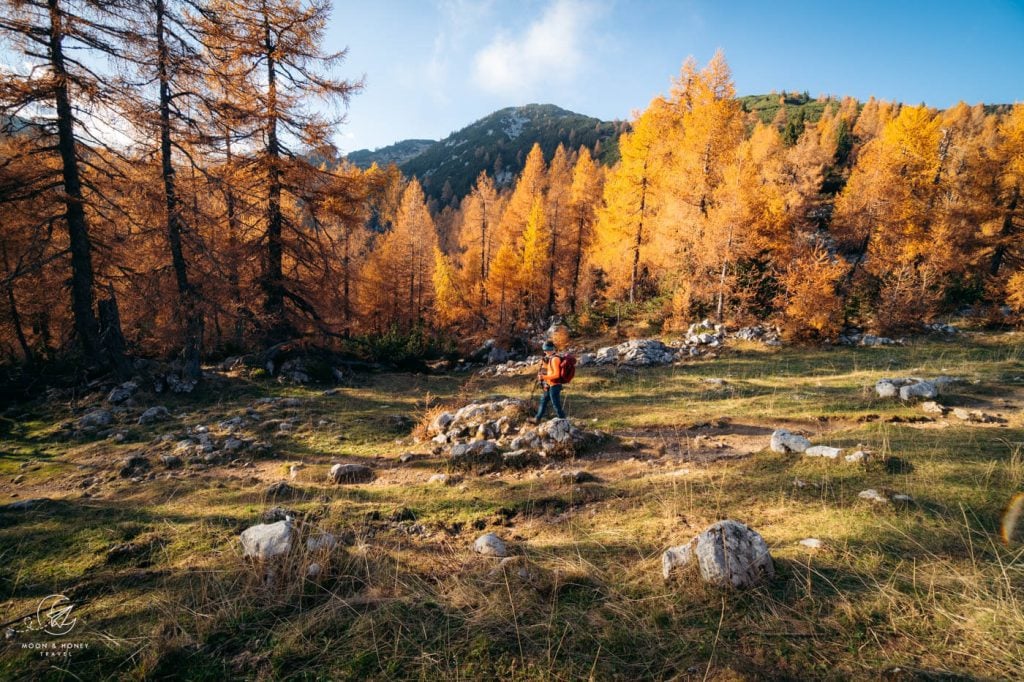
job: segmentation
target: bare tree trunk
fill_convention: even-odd
[[[1020,186],[1014,187],[1014,189],[1005,211],[1000,232],[1000,236],[1004,238],[1010,236],[1013,232],[1013,216],[1017,206],[1020,196]],[[993,252],[989,270],[992,277],[997,276],[1004,260],[1007,249],[1005,241],[999,243]]]
[[[644,175],[641,182],[641,190],[639,218],[634,244],[632,250],[633,259],[629,297],[630,304],[635,302],[639,275],[639,253],[642,242],[642,238],[645,214],[647,189],[648,180],[646,175],[647,165],[646,160],[643,169]]]
[[[180,311],[184,318],[186,327],[183,354],[182,379],[198,383],[202,375],[200,364],[204,323],[194,288],[189,283],[186,263],[183,252],[181,235],[185,227],[182,222],[172,159],[172,148],[170,128],[170,107],[171,97],[168,70],[169,55],[164,34],[164,0],[155,0],[157,53],[157,61],[159,84],[160,137],[162,173],[165,198],[166,218],[166,233],[177,284]]]
[[[55,103],[58,138],[57,145],[61,160],[66,212],[65,217],[70,245],[72,274],[71,279],[72,310],[76,334],[87,358],[102,365],[98,324],[93,309],[93,273],[91,257],[91,245],[85,213],[82,187],[76,153],[76,141],[74,133],[74,119],[68,91],[68,78],[64,61],[62,15],[58,0],[48,0],[49,16],[49,59],[55,80]]]
[[[584,224],[585,220],[584,210],[581,206],[579,215],[575,254],[574,259],[574,268],[570,298],[570,311],[576,313],[577,297],[577,292],[580,274],[582,255],[582,248]]]
[[[268,94],[267,144],[266,149],[269,158],[268,177],[267,234],[267,250],[263,285],[265,293],[265,311],[269,318],[269,341],[280,341],[288,334],[288,326],[285,319],[283,279],[283,247],[282,243],[283,219],[281,208],[282,180],[280,168],[281,150],[278,139],[277,125],[278,121],[276,70],[276,46],[273,42],[269,23],[268,8],[263,6],[264,26],[264,41]]]

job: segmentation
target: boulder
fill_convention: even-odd
[[[502,454],[502,466],[513,469],[522,468],[536,464],[541,459],[536,451],[527,449],[519,449]]]
[[[143,473],[147,472],[150,468],[150,464],[146,457],[141,455],[132,455],[122,460],[119,472],[119,476],[123,478],[131,478],[136,477]]]
[[[662,575],[667,581],[679,568],[689,565],[696,556],[702,579],[706,582],[719,587],[739,589],[753,586],[774,576],[774,565],[765,541],[757,532],[742,523],[732,520],[725,520],[710,526],[688,543],[667,549],[662,556]]]
[[[505,543],[496,535],[492,533],[488,533],[477,538],[474,544],[473,548],[475,552],[484,556],[500,558],[509,556]]]
[[[160,456],[160,459],[163,465],[168,469],[180,468],[183,464],[183,460],[179,456],[171,454],[165,454]]]
[[[78,423],[80,428],[97,427],[97,428],[111,425],[114,419],[113,415],[109,410],[98,408],[89,411],[80,418]]]
[[[554,418],[540,424],[537,428],[537,432],[540,437],[547,440],[551,440],[557,443],[563,443],[569,441],[572,437],[572,427],[568,419],[562,418]]]
[[[899,392],[900,400],[907,401],[915,399],[932,399],[938,396],[938,391],[934,385],[930,382],[922,380],[915,383],[908,384],[900,387]]]
[[[842,452],[842,449],[833,447],[819,445],[807,448],[804,452],[805,456],[818,457],[823,457],[831,459],[837,459]]]
[[[469,467],[481,464],[494,463],[500,459],[498,446],[493,440],[480,440],[469,443],[462,443],[454,445],[451,449],[451,461],[453,465],[460,467]]]
[[[147,425],[168,419],[170,416],[169,410],[163,406],[155,406],[145,410],[139,418],[137,422],[141,425]]]
[[[138,389],[138,386],[135,382],[127,381],[112,389],[107,398],[107,402],[114,404],[119,404],[125,402],[134,396]]]
[[[909,379],[888,378],[877,381],[875,385],[875,389],[878,396],[882,398],[894,398],[899,396],[901,387],[909,383]]]
[[[772,451],[780,453],[801,453],[811,446],[810,441],[805,437],[791,433],[787,430],[783,429],[778,429],[771,435],[770,447]]]
[[[374,477],[374,473],[371,468],[361,464],[342,464],[338,463],[333,465],[330,470],[329,479],[338,484],[363,483],[371,481]]]
[[[338,543],[336,536],[326,531],[319,531],[310,535],[307,539],[306,543],[307,551],[312,552],[325,551],[329,551],[335,548]]]
[[[279,481],[272,484],[265,490],[264,497],[272,499],[286,497],[290,497],[296,494],[299,491],[284,481]]]
[[[289,518],[270,524],[259,524],[251,527],[242,532],[240,536],[244,557],[260,560],[265,560],[285,555],[291,550],[293,534],[293,529]]]

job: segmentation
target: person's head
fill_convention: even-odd
[[[550,340],[546,340],[542,345],[542,349],[545,355],[550,355],[554,353],[556,349],[554,343]]]

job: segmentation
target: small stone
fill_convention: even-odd
[[[807,538],[799,541],[800,545],[813,549],[820,549],[825,545],[820,539],[814,538]]]
[[[811,446],[810,440],[802,436],[793,434],[784,429],[778,429],[771,435],[770,447],[772,451],[780,453],[802,453]]]
[[[579,484],[597,481],[597,477],[590,473],[582,470],[575,470],[561,472],[560,479],[563,483],[574,484]]]
[[[108,426],[113,423],[114,416],[109,410],[103,409],[92,409],[80,418],[78,423],[80,428]]]
[[[338,543],[337,537],[331,533],[322,531],[314,534],[307,538],[306,546],[308,552],[328,551],[334,549]]]
[[[168,419],[170,416],[169,410],[163,406],[155,406],[145,410],[139,418],[137,422],[141,425],[147,425]]]
[[[223,448],[225,451],[232,452],[240,450],[246,447],[246,442],[234,437],[229,437],[224,443]]]
[[[428,480],[428,484],[439,484],[449,486],[453,486],[462,482],[463,478],[458,475],[454,475],[439,473],[431,476]]]
[[[399,456],[399,462],[403,464],[407,464],[421,457],[421,455],[414,453],[404,453]]]
[[[165,454],[160,456],[160,459],[165,468],[170,469],[180,468],[183,464],[183,460],[179,456],[171,454]]]
[[[818,457],[822,457],[830,459],[837,459],[842,452],[842,449],[833,447],[819,445],[808,448],[804,451],[805,456]]]
[[[148,461],[143,455],[133,455],[122,460],[119,476],[123,478],[129,478],[136,477],[140,473],[148,471],[151,467]]]
[[[23,474],[19,474],[14,478],[12,482],[15,484],[19,484],[24,481],[25,477],[25,475]]]
[[[291,497],[299,491],[284,481],[279,481],[270,485],[265,491],[264,496],[271,499],[282,497]]]
[[[335,483],[340,484],[365,483],[374,479],[374,473],[371,468],[361,464],[333,464],[328,477]]]
[[[322,568],[320,564],[316,562],[313,562],[308,565],[306,572],[306,577],[309,579],[314,579],[318,577],[322,572]]]
[[[261,521],[265,524],[273,523],[291,518],[295,518],[297,516],[296,512],[279,506],[275,506],[263,512],[261,516]]]
[[[300,463],[294,463],[289,466],[289,475],[290,479],[294,480],[298,475],[299,471],[304,468],[304,465]]]
[[[897,493],[892,495],[891,500],[893,504],[905,506],[909,506],[914,504],[913,498],[909,495],[901,493]]]
[[[857,496],[861,499],[867,500],[873,503],[880,504],[885,504],[889,503],[889,498],[874,489],[867,489],[860,492]]]
[[[949,410],[935,401],[926,401],[921,404],[922,411],[929,414],[936,414],[943,415]]]
[[[242,532],[240,538],[243,549],[243,557],[264,560],[286,554],[290,551],[292,542],[292,529],[290,520],[286,519],[275,523],[255,525]]]
[[[135,382],[127,381],[116,387],[110,392],[107,398],[107,402],[114,404],[120,404],[132,398],[139,387]]]
[[[474,543],[474,551],[482,555],[492,557],[504,557],[508,556],[506,545],[498,536],[492,533],[489,533],[478,537]]]
[[[870,458],[870,454],[862,450],[858,450],[844,457],[844,460],[849,463],[863,462],[867,462]]]

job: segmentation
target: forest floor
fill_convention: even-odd
[[[73,606],[74,629],[57,637],[14,622],[0,646],[0,679],[529,679],[1020,679],[1024,674],[1024,547],[1016,530],[1006,543],[999,533],[1005,508],[1024,485],[1024,334],[964,333],[947,340],[917,340],[903,347],[814,349],[733,343],[718,356],[652,368],[582,368],[565,395],[572,419],[613,436],[573,460],[479,476],[470,474],[453,486],[427,482],[432,474],[448,471],[445,459],[412,438],[413,426],[437,406],[495,394],[530,397],[531,377],[482,378],[463,375],[368,374],[336,392],[226,375],[196,397],[150,396],[116,418],[123,440],[62,437],[62,425],[104,401],[101,393],[58,402],[41,397],[4,413],[0,434],[0,620],[34,619],[41,599],[60,594]],[[765,537],[777,574],[762,586],[734,593],[703,584],[695,571],[667,583],[661,575],[661,553],[724,517],[742,521]],[[270,582],[241,556],[238,535],[278,504],[344,539],[316,578],[305,578],[308,559],[291,559]],[[166,470],[158,458],[199,425],[221,438],[219,423],[250,411],[268,428],[247,435],[266,444],[241,450],[235,461]],[[920,406],[876,397],[873,384],[882,377],[938,375],[963,378],[939,402],[984,412],[998,421],[978,423],[923,412]],[[874,451],[868,464],[771,452],[768,439],[777,427],[804,434],[816,444]],[[335,462],[367,463],[377,474],[371,484],[335,485],[326,474]],[[472,552],[473,540],[486,531],[500,535],[520,560],[503,564]],[[867,488],[910,495],[915,503],[902,507],[874,504],[857,496]],[[138,426],[137,414],[154,403],[170,408],[169,420]],[[152,468],[138,476],[120,476],[123,459],[146,454]],[[594,483],[565,484],[560,473],[581,469],[596,476]],[[285,479],[293,489],[286,498],[272,498],[267,487]],[[800,544],[806,537],[822,540],[817,550]],[[423,455],[402,464],[398,456],[410,451]]]

